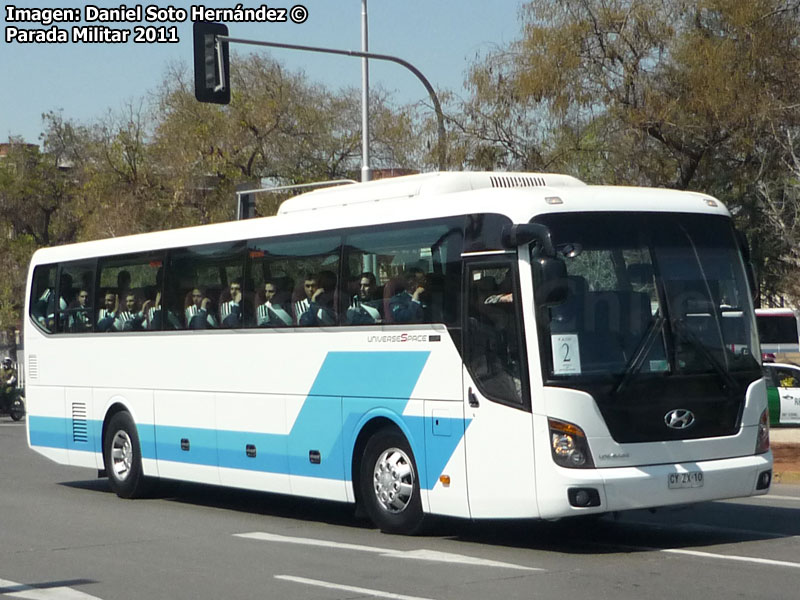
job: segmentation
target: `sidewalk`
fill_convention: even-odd
[[[770,431],[770,441],[774,459],[774,483],[800,483],[800,427],[772,427]]]

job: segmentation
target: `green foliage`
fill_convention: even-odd
[[[350,89],[332,90],[309,82],[303,73],[289,72],[269,57],[251,55],[232,57],[232,103],[228,106],[201,104],[194,99],[193,85],[184,69],[172,66],[151,101],[133,101],[87,125],[79,125],[54,112],[43,116],[46,131],[42,137],[42,148],[15,143],[0,163],[0,329],[18,326],[26,272],[31,253],[38,247],[235,219],[235,191],[241,183],[259,187],[262,179],[279,186],[340,178],[360,179],[361,141],[361,91]],[[427,157],[417,130],[422,126],[415,107],[393,107],[385,91],[371,90],[371,167],[419,168]],[[259,215],[274,214],[283,197],[263,194],[256,199]]]
[[[468,167],[565,171],[590,182],[659,186],[704,190],[725,201],[753,243],[765,294],[781,291],[798,265],[790,249],[800,239],[783,240],[787,230],[779,230],[763,190],[784,190],[788,174],[785,135],[797,133],[800,125],[800,44],[800,3],[796,0],[660,0],[534,0],[523,7],[523,38],[475,62],[468,83],[471,95],[451,116],[459,133],[462,164]]]

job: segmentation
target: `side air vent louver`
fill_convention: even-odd
[[[72,403],[72,426],[73,442],[80,443],[88,443],[88,428],[86,404],[84,403]]]
[[[490,176],[492,187],[497,188],[530,187],[541,187],[547,185],[545,179],[541,177],[525,176]]]
[[[28,362],[28,369],[27,376],[32,380],[38,380],[38,359],[37,355],[29,355]]]

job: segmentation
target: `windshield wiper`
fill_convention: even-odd
[[[664,324],[666,320],[664,316],[659,312],[654,320],[649,324],[648,328],[637,346],[631,358],[627,363],[620,379],[612,391],[612,395],[616,395],[626,387],[635,374],[639,372],[654,342],[663,330]]]
[[[713,368],[722,379],[730,391],[734,391],[739,387],[737,382],[722,363],[713,354],[696,334],[690,330],[683,319],[676,319],[672,322],[673,326],[673,330],[681,335],[682,340],[687,341]]]

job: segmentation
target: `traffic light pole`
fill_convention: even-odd
[[[265,42],[232,37],[224,35],[216,35],[216,42],[234,43],[306,51],[318,52],[394,62],[410,70],[422,83],[426,89],[433,105],[437,120],[437,160],[439,170],[446,170],[447,162],[446,158],[445,135],[444,117],[438,97],[433,87],[424,75],[412,64],[398,57],[368,52],[353,51],[274,42]]]

